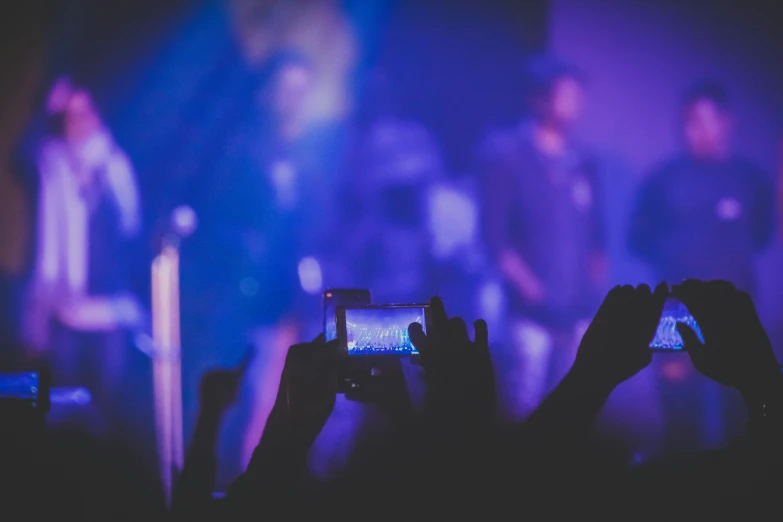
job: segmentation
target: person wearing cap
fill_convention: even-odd
[[[517,360],[518,384],[511,415],[524,417],[536,407],[573,358],[586,319],[593,316],[605,280],[604,224],[602,220],[601,192],[595,163],[574,136],[573,128],[582,115],[585,88],[582,74],[574,67],[547,56],[533,58],[528,65],[529,89],[526,99],[529,117],[517,125],[490,133],[481,148],[484,238],[497,271],[504,279],[509,320],[509,341]]]

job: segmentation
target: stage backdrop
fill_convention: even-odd
[[[7,34],[16,38],[16,49],[4,48],[2,91],[2,157],[9,160],[12,149],[30,159],[41,130],[41,102],[51,81],[61,74],[73,74],[93,92],[99,109],[137,171],[142,196],[148,261],[155,254],[161,230],[174,207],[185,202],[200,209],[204,182],[230,151],[224,146],[243,116],[257,104],[256,94],[247,88],[249,75],[277,50],[291,47],[307,55],[315,65],[318,81],[309,104],[313,119],[350,120],[362,92],[366,73],[384,68],[397,97],[401,115],[426,125],[433,133],[444,154],[450,175],[472,174],[477,143],[490,127],[515,120],[520,114],[524,58],[530,53],[546,49],[547,1],[467,0],[304,0],[295,2],[272,0],[189,1],[185,0],[64,1],[8,3]],[[207,367],[234,365],[238,338],[214,338],[203,313],[218,315],[207,288],[182,288],[184,379],[187,429],[192,427],[198,378]],[[35,197],[35,172],[11,172],[4,161],[0,187],[0,269],[11,280],[22,282],[31,258],[31,210]],[[149,294],[149,265],[138,266],[136,285],[140,294]],[[188,277],[188,258],[183,256],[183,285]],[[148,386],[140,376],[139,386]]]

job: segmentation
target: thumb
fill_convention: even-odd
[[[694,330],[689,325],[679,322],[676,325],[677,330],[680,334],[683,340],[684,348],[688,353],[693,363],[697,368],[702,367],[706,357],[705,346],[700,341]]]
[[[408,330],[409,337],[413,345],[423,358],[429,357],[430,351],[429,341],[426,334],[424,333],[422,325],[420,323],[414,322],[409,325]]]

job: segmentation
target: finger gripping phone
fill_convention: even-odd
[[[683,351],[684,347],[684,343],[682,338],[676,327],[677,323],[682,323],[693,329],[700,341],[704,342],[703,335],[699,326],[686,306],[680,301],[671,295],[665,302],[661,317],[655,335],[649,345],[650,349],[662,352],[674,352]]]
[[[359,307],[371,304],[371,295],[369,290],[365,289],[326,289],[323,294],[324,312],[324,328],[325,340],[328,342],[337,339],[337,328],[336,316],[338,307]]]

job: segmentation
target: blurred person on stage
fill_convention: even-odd
[[[721,85],[707,82],[694,85],[684,93],[679,110],[680,126],[685,149],[647,175],[639,191],[628,237],[630,251],[653,268],[656,280],[664,280],[672,284],[691,278],[706,280],[729,280],[739,289],[754,295],[758,287],[756,262],[760,254],[770,243],[774,229],[774,188],[771,179],[753,162],[734,153],[732,147],[733,118],[729,97]],[[708,410],[721,399],[725,428],[741,426],[742,408],[738,400],[729,393],[714,386],[709,390],[704,390],[687,361],[678,358],[665,361],[659,368],[661,400],[669,424],[683,427],[671,435],[671,443],[685,450],[702,445],[711,433],[725,430],[708,428],[706,433],[700,428],[710,425]]]
[[[475,296],[467,281],[480,272],[481,254],[477,239],[477,204],[469,184],[454,178],[447,172],[441,148],[431,131],[423,124],[406,114],[404,100],[394,91],[393,80],[388,71],[379,67],[370,73],[358,118],[352,157],[352,182],[349,188],[350,203],[344,217],[351,231],[355,285],[372,289],[374,301],[378,303],[403,303],[418,302],[422,296],[452,291],[465,292],[453,298],[468,308],[459,312],[468,315]],[[456,280],[461,282],[459,290],[454,290]]]
[[[53,366],[53,383],[57,386],[86,386],[91,390],[100,412],[89,421],[99,435],[117,433],[117,407],[125,363],[130,347],[128,331],[145,325],[144,313],[136,297],[131,293],[132,249],[140,231],[140,204],[135,175],[130,160],[114,140],[96,107],[90,92],[65,77],[54,84],[47,101],[48,133],[36,149],[38,178],[36,244],[35,258],[23,328],[27,343],[36,350],[43,351]]]
[[[353,151],[353,181],[350,193],[352,214],[349,218],[352,224],[355,272],[358,285],[372,289],[374,301],[381,303],[399,303],[414,302],[423,296],[429,279],[428,263],[431,259],[432,238],[426,227],[430,193],[434,185],[445,180],[446,174],[440,149],[430,131],[420,123],[402,115],[392,94],[387,73],[377,69],[370,76]]]
[[[584,101],[584,79],[577,69],[552,57],[538,56],[529,62],[529,119],[513,127],[491,133],[481,148],[484,235],[494,263],[504,279],[509,318],[509,339],[517,360],[518,384],[510,415],[523,418],[536,407],[572,361],[587,318],[592,317],[604,284],[606,268],[600,187],[595,163],[575,139],[573,128],[581,117]]]
[[[245,342],[252,346],[255,356],[248,370],[237,415],[229,424],[245,424],[244,428],[231,428],[244,433],[241,445],[226,436],[226,451],[241,450],[223,461],[235,462],[226,472],[229,476],[244,467],[258,442],[268,415],[275,401],[280,374],[288,347],[304,339],[313,338],[322,326],[321,294],[334,264],[336,208],[339,196],[343,133],[341,125],[312,120],[305,109],[314,79],[314,72],[307,57],[292,51],[284,51],[272,57],[258,75],[251,76],[248,98],[248,118],[238,126],[226,148],[228,162],[218,171],[207,197],[207,207],[200,222],[211,244],[203,256],[223,282],[225,289],[220,314],[226,317],[226,328],[243,332]]]
[[[346,15],[346,5],[338,0],[301,0],[294,2],[283,0],[229,0],[227,4],[234,29],[246,60],[254,64],[261,64],[280,51],[286,49],[295,49],[307,56],[313,72],[311,91],[314,95],[307,97],[303,111],[323,121],[339,121],[347,117],[352,111],[351,75],[360,55],[355,27]]]
[[[428,127],[405,114],[404,101],[394,89],[392,77],[384,67],[378,66],[369,73],[361,98],[350,149],[350,181],[345,190],[349,202],[341,209],[342,249],[350,254],[343,260],[351,272],[341,280],[348,286],[371,289],[374,303],[419,303],[426,295],[442,295],[461,306],[460,312],[474,317],[478,284],[483,274],[481,251],[478,244],[478,210],[470,187],[448,178],[440,148]],[[342,470],[354,448],[364,440],[377,440],[383,437],[388,416],[371,404],[362,404],[339,395],[335,411],[311,451],[311,465],[315,474],[321,477],[333,477]],[[408,397],[414,408],[422,404],[424,390],[420,367],[402,362]],[[386,349],[396,349],[398,342],[389,342]]]

